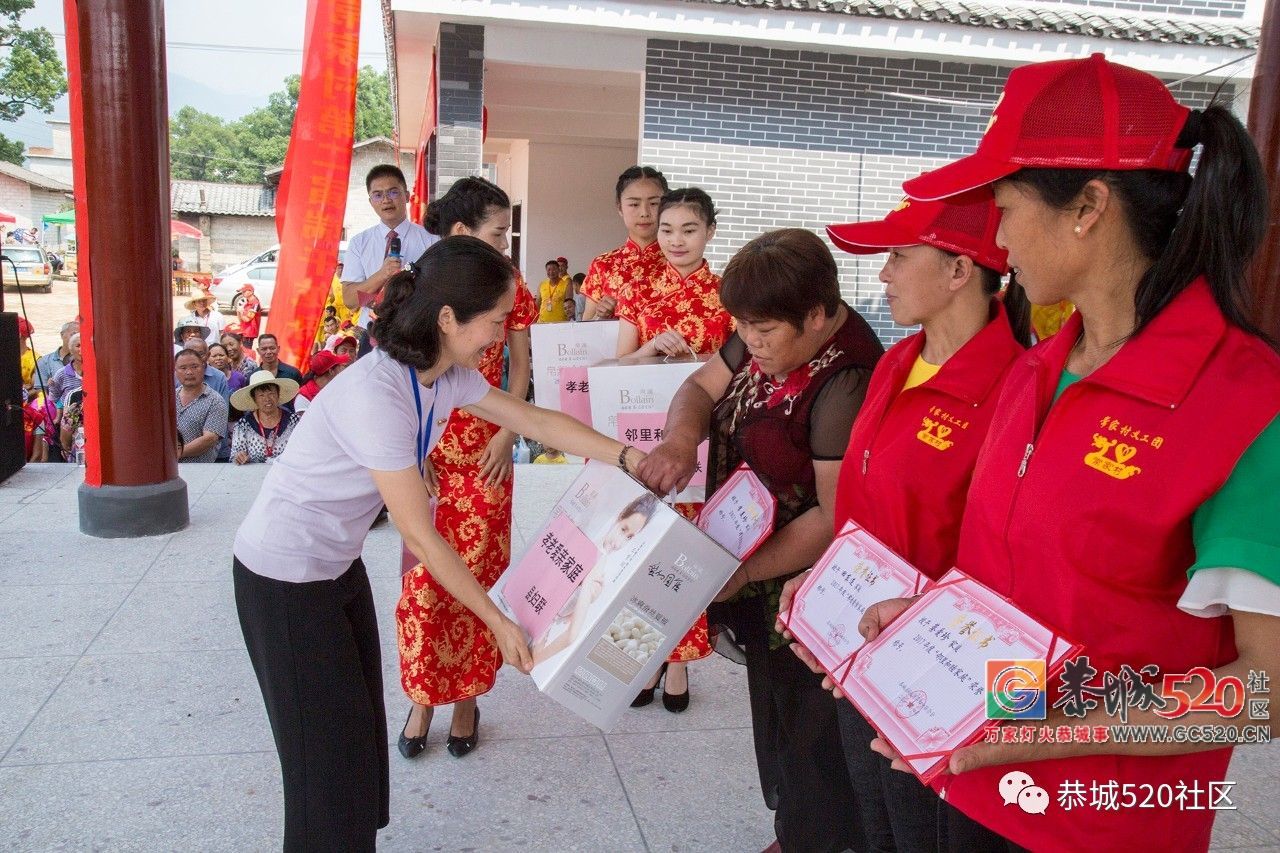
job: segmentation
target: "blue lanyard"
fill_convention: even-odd
[[[421,411],[421,395],[420,384],[412,368],[407,367],[415,401],[415,408],[418,418],[418,427],[416,437],[417,462],[420,473],[425,477],[425,462],[428,452],[434,414],[435,400],[434,396],[425,424],[424,424]]]

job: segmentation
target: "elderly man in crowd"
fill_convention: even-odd
[[[228,401],[231,395],[226,376],[220,371],[208,364],[208,346],[203,338],[193,336],[186,339],[184,343],[184,350],[192,351],[200,358],[203,369],[203,381],[214,391]]]
[[[182,442],[180,460],[192,462],[215,462],[220,443],[226,438],[229,411],[227,401],[207,385],[204,377],[206,365],[200,354],[191,349],[184,349],[175,357],[175,370],[179,383],[176,389],[176,406],[178,431]]]
[[[43,356],[37,360],[35,374],[35,384],[38,389],[45,390],[53,376],[64,369],[71,359],[70,340],[72,336],[79,333],[79,322],[71,321],[62,325],[60,331],[62,343],[59,348]]]

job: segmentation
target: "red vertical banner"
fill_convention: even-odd
[[[85,482],[92,487],[102,486],[101,442],[98,399],[97,376],[95,368],[96,357],[92,343],[94,332],[89,256],[89,211],[85,159],[83,101],[79,46],[79,28],[77,0],[64,0],[64,15],[66,58],[67,65],[74,196],[76,223],[77,288],[79,307],[81,344],[84,363],[84,390],[86,399],[93,402],[83,407],[86,448]]]
[[[430,202],[429,191],[429,180],[427,162],[430,142],[436,131],[437,111],[437,87],[436,58],[433,54],[427,101],[424,108],[423,120],[415,151],[415,170],[410,217],[416,222],[420,223],[424,220],[427,206]]]
[[[319,318],[333,278],[346,205],[353,138],[358,60],[360,0],[308,0],[300,94],[276,205],[280,247],[275,288],[271,303],[270,328],[280,341],[280,358],[305,371]]]

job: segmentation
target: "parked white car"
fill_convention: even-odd
[[[256,263],[243,267],[229,275],[223,275],[215,279],[215,283],[211,285],[211,292],[217,299],[217,307],[224,312],[236,313],[245,299],[243,289],[246,284],[252,285],[255,293],[261,304],[261,310],[267,313],[273,295],[276,273],[276,265],[274,261],[270,263]]]
[[[12,289],[19,286],[25,290],[39,290],[44,293],[50,293],[52,289],[52,269],[47,256],[42,248],[38,246],[15,244],[5,244],[0,250],[4,260],[0,260],[0,274],[3,278],[5,288]],[[15,282],[15,267],[17,278]]]
[[[237,312],[244,299],[243,289],[246,284],[252,285],[264,313],[268,313],[274,289],[279,244],[277,244],[248,260],[224,269],[213,278],[211,292],[216,297],[219,310],[231,313]],[[339,244],[338,263],[342,265],[348,242],[343,241]]]

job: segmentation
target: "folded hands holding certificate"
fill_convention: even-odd
[[[1042,680],[1080,649],[1021,611],[1011,602],[954,568],[933,583],[855,524],[849,523],[811,571],[790,583],[783,595],[779,624],[796,642],[792,649],[816,672],[825,673],[824,686],[849,699],[880,734],[874,748],[927,783],[947,768],[952,754],[982,737],[984,731],[997,723],[987,706],[1000,695],[988,692],[988,661],[1043,663]]]

